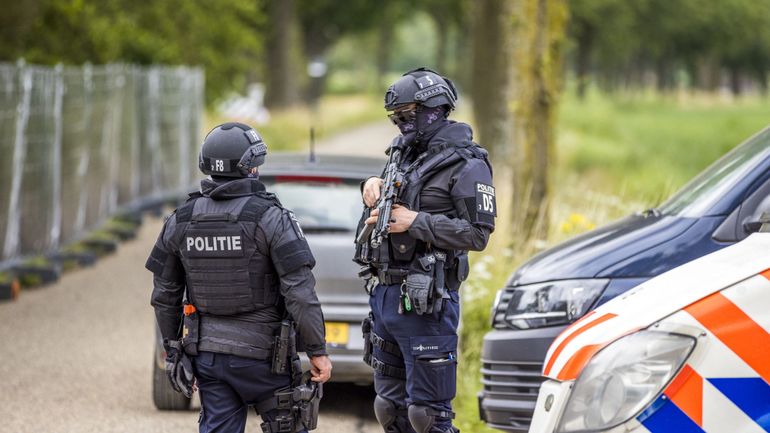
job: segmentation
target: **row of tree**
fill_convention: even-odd
[[[552,129],[553,115],[565,74],[577,77],[579,95],[593,82],[605,89],[657,86],[661,90],[684,86],[712,90],[726,83],[736,94],[751,86],[766,91],[770,66],[770,2],[763,0],[514,0],[222,0],[169,0],[146,2],[123,0],[29,0],[5,4],[0,19],[0,61],[24,57],[31,63],[101,63],[119,61],[143,64],[162,63],[203,65],[207,71],[207,100],[212,101],[232,90],[242,91],[249,82],[262,81],[267,83],[266,105],[276,109],[319,98],[324,89],[327,67],[333,72],[337,65],[329,62],[329,52],[342,41],[349,41],[353,57],[365,60],[373,76],[364,76],[356,69],[353,81],[367,81],[383,92],[390,73],[426,64],[453,78],[467,96],[471,93],[478,137],[497,159],[516,166],[516,204],[527,232],[536,221],[546,220],[548,189],[547,174],[553,151]],[[432,24],[429,36],[416,27],[415,17],[426,17]]]

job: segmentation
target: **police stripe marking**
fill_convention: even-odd
[[[668,397],[691,419],[699,426],[703,427],[703,378],[693,369],[689,365],[685,365],[678,375],[674,379],[663,393]]]
[[[684,309],[710,331],[763,378],[766,382],[770,383],[770,335],[739,308],[719,292],[702,299]]]
[[[659,406],[655,413],[643,419],[641,416],[637,419],[652,433],[705,433],[705,431],[698,425],[678,407],[669,400],[664,397],[659,397],[654,404]]]
[[[617,316],[611,313],[608,313],[601,316],[595,320],[577,328],[570,334],[562,340],[551,355],[544,369],[544,375],[548,377],[555,362],[559,357],[561,353],[570,342],[583,333],[602,323]],[[575,325],[580,322],[576,322]]]
[[[761,378],[756,377],[754,378],[712,378],[706,379],[747,415],[766,431],[770,433],[770,385]]]

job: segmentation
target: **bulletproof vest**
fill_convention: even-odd
[[[489,165],[486,152],[473,142],[462,142],[458,143],[444,143],[433,146],[421,154],[404,168],[404,181],[399,201],[412,210],[421,210],[421,193],[430,182],[442,182],[446,179],[439,178],[439,174],[461,164],[470,159],[476,158],[483,159]],[[417,254],[421,254],[427,250],[426,244],[411,237],[407,232],[390,234],[388,240],[381,248],[388,248],[391,266],[398,267],[408,267]],[[457,252],[449,251],[450,257]]]
[[[277,305],[279,297],[279,282],[270,257],[258,252],[255,236],[256,227],[265,211],[279,203],[271,194],[263,193],[234,199],[239,201],[234,208],[241,210],[237,214],[227,213],[195,213],[196,200],[211,200],[204,197],[194,197],[176,211],[176,230],[173,237],[185,272],[189,300],[202,315],[230,316],[259,310]]]

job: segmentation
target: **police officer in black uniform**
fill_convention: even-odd
[[[371,276],[370,319],[364,323],[365,338],[371,351],[365,358],[375,370],[375,414],[386,432],[451,433],[459,431],[451,425],[454,417],[451,404],[456,392],[457,330],[460,314],[458,290],[469,270],[467,252],[484,250],[494,226],[496,207],[491,167],[486,151],[472,141],[472,129],[466,124],[448,120],[447,115],[455,106],[458,95],[451,81],[432,70],[420,68],[406,73],[389,88],[385,96],[385,109],[392,112],[389,117],[402,133],[394,142],[403,155],[400,165],[403,178],[397,204],[393,208],[389,223],[389,237],[373,252],[358,251],[357,261],[368,266]],[[380,197],[383,179],[374,177],[363,183],[362,194],[365,205],[373,209]],[[364,224],[375,224],[379,215],[376,207]]]
[[[316,389],[305,384],[303,389],[311,391],[302,402],[288,398],[299,384],[300,365],[294,349],[298,346],[307,353],[311,363],[312,381],[323,383],[330,378],[331,366],[325,347],[324,323],[320,304],[315,293],[312,271],[315,261],[293,213],[283,208],[275,195],[268,193],[258,178],[257,168],[265,161],[267,147],[255,130],[241,123],[226,123],[213,129],[205,138],[199,157],[199,168],[212,178],[202,180],[200,192],[194,194],[167,219],[146,265],[154,275],[154,288],[151,299],[167,353],[166,368],[172,387],[190,397],[197,385],[201,400],[200,432],[244,432],[248,406],[254,406],[263,418],[262,428],[265,433],[298,432],[315,427],[296,419],[297,405],[307,408]]]

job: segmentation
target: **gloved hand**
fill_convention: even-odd
[[[166,341],[165,343],[167,354],[165,362],[165,367],[166,373],[171,385],[174,390],[183,394],[189,399],[195,391],[194,379],[192,365],[188,356],[183,352],[179,341]]]

